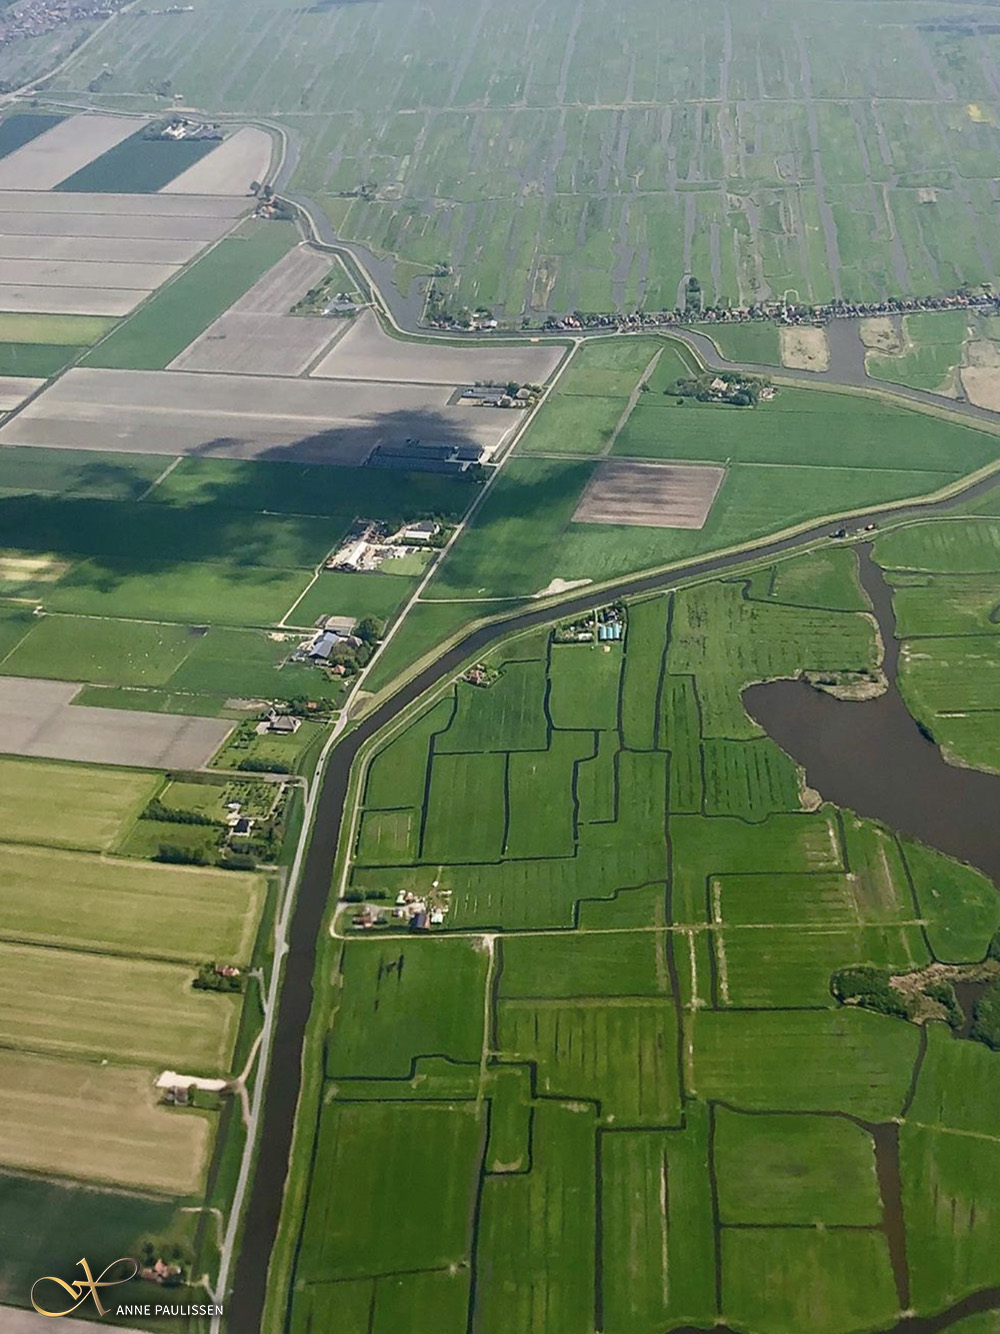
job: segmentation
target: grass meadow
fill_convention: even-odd
[[[883,1220],[890,1207],[870,1125],[898,1121],[914,1309],[930,1312],[1000,1275],[987,1242],[996,1115],[986,1089],[993,1060],[986,1048],[869,1011],[836,1005],[830,975],[854,962],[905,970],[981,957],[1000,922],[997,891],[977,872],[846,811],[802,808],[797,769],[742,711],[743,684],[815,669],[870,668],[878,651],[852,551],[834,548],[782,561],[738,582],[718,581],[629,604],[624,641],[609,647],[554,643],[538,631],[503,643],[489,658],[500,674],[485,690],[460,681],[375,751],[360,789],[362,818],[348,888],[390,901],[399,890],[445,893],[450,910],[432,937],[351,938],[319,968],[325,1059],[318,1142],[304,1216],[287,1212],[284,1226],[298,1239],[292,1329],[324,1310],[356,1323],[393,1276],[387,1256],[354,1246],[378,1226],[429,1279],[439,1265],[474,1266],[473,1327],[499,1333],[545,1309],[546,1330],[643,1334],[725,1321],[763,1334],[884,1329],[899,1305]],[[427,1106],[426,1143],[462,1136],[433,1186],[422,1186],[436,1235],[416,1240],[389,1170]],[[348,1241],[336,1205],[345,1180],[374,1193],[358,1234]],[[468,1318],[437,1305],[424,1328],[459,1333]],[[469,1191],[478,1194],[470,1232],[456,1228]],[[359,1170],[348,1143],[378,1144]],[[486,1138],[476,1138],[477,1107],[488,1108]],[[423,1143],[409,1179],[424,1181]]]
[[[485,305],[514,322],[527,313],[673,307],[684,300],[685,278],[695,276],[702,301],[742,305],[769,298],[863,301],[950,291],[996,279],[1000,252],[990,228],[997,135],[996,92],[989,70],[1000,46],[997,33],[925,26],[918,10],[905,9],[890,24],[873,23],[865,0],[845,0],[833,21],[824,8],[804,10],[796,27],[775,22],[763,0],[750,0],[736,11],[713,0],[689,23],[651,0],[552,5],[538,26],[531,0],[514,0],[487,25],[470,27],[464,0],[441,0],[404,36],[411,61],[400,65],[400,17],[394,5],[362,11],[338,4],[314,13],[291,3],[226,0],[208,14],[146,13],[99,34],[58,70],[52,90],[116,108],[174,87],[208,113],[268,115],[287,124],[301,146],[291,187],[318,202],[337,234],[399,259],[400,281],[447,263],[451,276],[440,283],[455,307]],[[256,35],[246,50],[232,51],[235,24]]]

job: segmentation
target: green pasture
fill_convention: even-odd
[[[239,1016],[239,997],[193,990],[190,966],[119,958],[3,943],[0,949],[0,1039],[5,1046],[46,1054],[192,1070],[214,1075],[227,1070]],[[169,1022],[150,1031],[135,1022],[135,1012],[169,1014]],[[130,998],[129,1007],[120,1003],[124,994]]]
[[[475,1168],[482,1134],[476,1103],[427,1102],[356,1104],[334,1101],[325,1106],[320,1123],[299,1270],[304,1280],[314,1282],[429,1269],[443,1269],[461,1263],[468,1254],[470,1217],[475,1194]],[[367,1206],[363,1209],[343,1209],[344,1187]],[[398,1189],[403,1180],[408,1184],[405,1194]]]
[[[165,468],[162,457],[138,454],[129,455],[23,446],[5,446],[0,451],[0,503],[5,503],[7,496],[56,495],[109,500],[133,500],[139,497]]]
[[[954,374],[961,361],[963,345],[970,334],[970,323],[973,317],[965,310],[927,312],[904,315],[901,320],[900,351],[887,354],[869,350],[866,356],[866,372],[873,378],[932,392],[955,392]]]
[[[99,156],[59,183],[56,189],[60,191],[99,193],[155,193],[214,149],[220,146],[217,140],[167,140],[146,138],[141,130]]]
[[[781,367],[781,359],[777,326],[769,322],[754,322],[719,325],[712,328],[709,335],[721,354],[726,360],[736,363],[774,367]]]
[[[48,588],[43,599],[47,610],[72,616],[93,617],[112,622],[115,617],[137,622],[153,614],[165,624],[157,628],[163,633],[190,633],[168,623],[233,626],[277,624],[308,583],[308,571],[264,566],[184,561],[145,564],[140,560],[124,558],[96,558],[78,562],[59,583]]]
[[[593,460],[514,456],[507,465],[471,523],[428,584],[427,597],[466,601],[477,598],[530,596],[548,586],[553,577],[604,580],[762,537],[795,523],[940,490],[956,476],[953,471],[920,471],[880,466],[867,455],[867,464],[857,467],[825,462],[815,465],[799,457],[792,466],[737,462],[730,465],[704,528],[687,530],[573,522],[573,515],[596,465]],[[945,468],[964,468],[966,459],[939,459]],[[991,439],[961,426],[976,441]]]
[[[722,1232],[723,1314],[738,1328],[766,1329],[774,1334],[800,1334],[805,1327],[816,1334],[841,1334],[845,1331],[890,1327],[898,1306],[886,1239],[882,1231],[822,1231],[817,1229],[777,1228],[762,1230],[726,1230]]]
[[[3,757],[0,761],[0,804],[5,812],[1,836],[4,842],[29,843],[99,852],[112,849],[125,826],[141,812],[160,784],[158,776],[142,772]]]
[[[12,152],[28,143],[39,135],[52,128],[65,119],[64,115],[41,113],[22,112],[6,115],[0,122],[0,158],[8,156]]]
[[[879,1225],[883,1216],[875,1165],[874,1139],[857,1124],[841,1118],[780,1114],[749,1116],[721,1108],[717,1109],[713,1160],[719,1183],[719,1207],[722,1224],[759,1225]]]
[[[416,940],[350,943],[344,948],[338,980],[339,999],[327,1059],[327,1076],[336,1079],[346,1075],[388,1078],[407,1076],[416,1057],[431,1054],[478,1065],[482,1050],[483,1005],[470,1005],[467,998],[483,993],[488,958],[469,941]],[[342,1089],[343,1096],[349,1096],[346,1084]]]
[[[4,660],[0,669],[4,675],[43,677],[62,680],[121,685],[164,685],[192,650],[197,632],[186,626],[128,621],[116,621],[75,616],[47,615],[36,619],[30,631]]]
[[[435,474],[248,460],[184,457],[157,486],[154,495],[158,502],[185,506],[215,506],[258,513],[323,516],[341,525],[333,531],[330,548],[357,517],[380,519],[396,529],[405,521],[433,517],[450,521],[460,518],[479,489],[479,482],[468,474]]]
[[[249,962],[266,892],[262,876],[195,867],[168,866],[34,847],[0,844],[0,937],[7,940],[91,950],[128,956],[187,961],[214,957],[242,964]],[[155,917],[156,931],[148,925]]]
[[[307,664],[289,662],[288,658],[302,640],[300,636],[288,634],[273,640],[270,632],[213,626],[208,633],[196,638],[190,652],[169,678],[170,689],[214,698],[287,699],[302,696],[317,700],[335,701],[344,687],[320,670]]]
[[[334,615],[361,618],[373,616],[382,621],[390,621],[416,589],[420,578],[410,574],[375,571],[350,573],[322,570],[300,599],[290,601],[285,610],[287,623],[306,628],[314,627],[323,618]]]
[[[851,547],[832,546],[817,549],[789,560],[779,562],[767,569],[755,571],[749,579],[749,595],[760,600],[849,611],[870,611],[869,602],[859,583],[857,556]]]
[[[138,1239],[145,1235],[167,1235],[174,1229],[176,1204],[171,1199],[107,1190],[97,1190],[69,1181],[1,1173],[0,1178],[0,1231],[5,1239],[0,1258],[0,1297],[5,1305],[25,1306],[28,1292],[44,1268],[68,1277],[78,1274],[81,1238],[86,1237],[92,1272],[101,1273],[108,1264],[132,1251]],[[184,1235],[181,1227],[175,1235]]]
[[[0,344],[50,346],[60,353],[67,346],[77,348],[95,343],[112,329],[118,321],[114,317],[17,312],[0,312]]]
[[[235,234],[226,237],[171,282],[167,284],[85,358],[85,365],[97,367],[161,370],[244,293],[296,243],[296,231],[291,223],[246,221]]]
[[[923,472],[970,472],[998,457],[1000,440],[974,427],[920,413],[880,399],[820,389],[780,387],[774,400],[743,408],[653,394],[644,395],[615,444],[614,453],[621,456],[714,462],[734,461],[751,464],[798,465]]]
[[[744,714],[740,693],[745,682],[874,665],[877,645],[851,550],[837,547],[783,560],[740,581],[716,581],[627,605],[625,638],[607,653],[590,644],[555,645],[541,632],[513,638],[488,656],[500,675],[486,688],[460,682],[389,738],[370,763],[349,887],[388,905],[398,892],[450,892],[446,923],[430,936],[348,940],[340,969],[320,968],[327,1096],[322,1118],[338,1107],[398,1111],[433,1100],[439,1109],[490,1105],[484,1164],[465,1168],[465,1189],[482,1180],[474,1235],[476,1328],[500,1334],[546,1303],[546,1330],[644,1334],[726,1320],[751,1330],[840,1334],[890,1326],[897,1309],[870,1124],[900,1120],[907,1247],[915,1309],[930,1312],[993,1280],[988,1189],[997,1132],[991,1052],[951,1034],[833,1002],[830,975],[857,963],[908,973],[935,961],[981,960],[1000,919],[1000,899],[981,874],[845,810],[802,810],[796,766]],[[316,1260],[326,1168],[312,1171],[292,1325],[327,1309],[354,1323],[380,1298],[377,1266]],[[376,1160],[394,1160],[396,1125],[377,1134]],[[482,944],[448,932],[497,932],[491,965]],[[379,1221],[393,1188],[379,1180],[371,1213]],[[449,1164],[430,1206],[457,1191]],[[967,671],[968,689],[989,692],[990,672]],[[602,1265],[596,1304],[591,1283],[595,1259]]]
[[[784,1011],[767,1009],[727,1012],[697,1011],[686,1018],[684,1039],[694,1046],[694,1089],[701,1098],[716,1099],[743,1110],[844,1111],[873,1122],[901,1115],[919,1045],[919,1034],[915,1026],[889,1022],[882,1016],[853,1009]],[[749,1049],[757,1053],[751,1063],[745,1059]]]

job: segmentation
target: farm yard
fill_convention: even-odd
[[[289,1328],[299,1334],[321,1313],[337,1329],[370,1331],[405,1265],[408,1283],[444,1284],[412,1315],[415,1329],[501,1331],[545,1308],[547,1329],[633,1334],[717,1323],[780,1334],[888,1328],[905,1309],[928,1314],[999,1278],[995,1252],[978,1249],[967,1218],[986,1208],[997,1123],[988,1093],[996,1056],[946,1029],[836,1004],[832,974],[862,964],[905,973],[942,959],[981,961],[1000,927],[1000,898],[985,876],[809,795],[795,766],[751,721],[740,702],[744,684],[812,671],[870,671],[880,654],[853,552],[843,548],[791,558],[740,581],[716,581],[611,609],[624,634],[524,632],[495,648],[476,677],[443,686],[367,753],[351,840],[347,899],[316,965],[320,1012],[306,1061],[323,1062],[324,1078],[295,1164],[308,1191],[286,1210]],[[885,534],[876,547],[889,570],[956,569],[963,545],[935,522]],[[372,1201],[359,1231],[337,1209],[346,1183]]]
[[[864,0],[802,6],[728,3],[662,5],[649,0],[547,6],[516,0],[499,16],[482,1],[442,0],[420,18],[400,0],[364,8],[337,5],[316,9],[228,0],[182,13],[140,14],[101,33],[57,72],[52,89],[109,108],[158,88],[178,88],[204,111],[278,117],[300,149],[291,189],[317,201],[338,235],[400,259],[400,275],[445,267],[437,286],[453,309],[483,305],[515,322],[523,314],[671,307],[685,301],[685,279],[696,277],[700,301],[738,305],[792,291],[802,301],[860,300],[954,290],[1000,277],[1000,251],[988,223],[995,200],[991,173],[1000,126],[993,70],[1000,36],[972,21],[938,23],[916,2],[876,8]],[[238,23],[255,38],[235,53],[231,36]]]

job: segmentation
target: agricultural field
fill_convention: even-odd
[[[1000,520],[983,515],[904,526],[879,538],[873,552],[893,590],[893,602],[901,644],[900,688],[909,709],[939,745],[949,762],[1000,772],[1000,742],[994,726],[1000,717],[1000,693],[994,688],[999,660],[997,576],[1000,571]],[[982,508],[994,506],[996,501],[987,494]]]
[[[907,1309],[930,1314],[999,1279],[985,1182],[994,1164],[996,1118],[985,1089],[997,1057],[947,1030],[836,1004],[831,975],[855,964],[903,972],[983,957],[1000,924],[1000,897],[984,875],[805,792],[799,769],[744,712],[743,685],[815,671],[870,671],[880,653],[853,551],[832,547],[758,569],[749,579],[722,580],[626,604],[623,641],[556,643],[544,629],[507,640],[486,657],[487,686],[461,679],[438,691],[370,752],[358,791],[345,909],[318,960],[316,1031],[308,1051],[319,1123],[296,1149],[302,1204],[285,1211],[289,1330],[304,1334],[318,1314],[349,1331],[366,1331],[401,1258],[430,1284],[443,1266],[472,1277],[472,1289],[440,1291],[413,1315],[414,1330],[500,1332],[544,1309],[546,1331],[646,1334],[722,1322],[764,1334],[886,1329]],[[908,528],[880,537],[877,550],[919,566],[942,542]],[[442,914],[430,932],[402,932],[389,907],[401,892],[424,898]],[[359,1229],[348,1228],[337,1208],[345,1182],[371,1201]],[[361,902],[388,918],[377,938],[350,926]],[[418,1190],[401,1195],[393,1165],[408,1146]],[[440,1173],[425,1179],[425,1152],[446,1142]],[[373,1239],[393,1236],[392,1260]]]
[[[447,266],[438,284],[452,307],[485,305],[516,324],[523,313],[659,309],[683,303],[687,277],[697,279],[697,300],[738,305],[788,292],[805,301],[940,293],[997,279],[1000,247],[990,228],[999,119],[993,72],[1000,36],[974,22],[930,24],[922,6],[905,0],[885,11],[861,0],[776,10],[759,0],[737,7],[720,0],[666,7],[647,0],[601,0],[582,9],[564,0],[540,13],[532,0],[514,0],[499,17],[484,2],[439,0],[418,20],[405,5],[300,7],[228,0],[180,14],[141,14],[101,32],[56,73],[51,90],[113,108],[176,88],[204,111],[279,117],[301,149],[291,188],[315,200],[339,235],[399,259],[399,277]],[[236,25],[254,38],[233,52]]]

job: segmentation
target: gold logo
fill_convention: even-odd
[[[31,1301],[36,1312],[46,1317],[57,1318],[69,1315],[76,1310],[91,1296],[100,1315],[107,1315],[107,1308],[102,1305],[98,1292],[99,1288],[115,1286],[131,1281],[138,1273],[139,1263],[130,1257],[124,1257],[112,1262],[95,1280],[86,1257],[77,1262],[83,1271],[84,1278],[73,1283],[54,1276],[46,1276],[36,1280],[31,1289]],[[35,1300],[35,1290],[40,1284],[50,1282],[56,1284],[68,1294],[73,1303],[64,1310],[47,1310]],[[104,1275],[121,1264],[132,1265],[132,1272],[119,1279],[109,1280]]]

